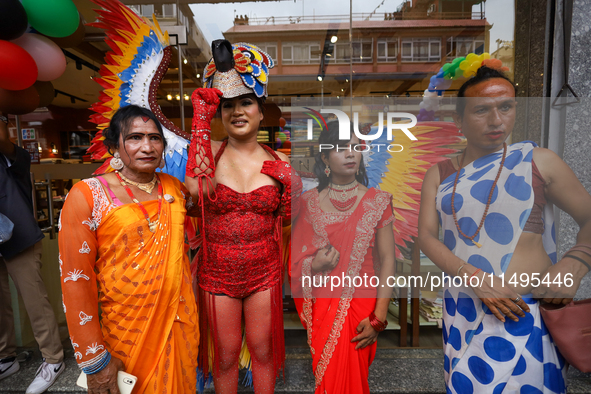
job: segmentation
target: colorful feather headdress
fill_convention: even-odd
[[[105,56],[105,63],[99,71],[100,77],[94,79],[105,89],[100,93],[99,101],[90,107],[95,113],[90,117],[90,121],[97,124],[99,130],[88,150],[94,160],[105,159],[105,163],[95,172],[96,174],[113,171],[109,164],[112,157],[103,143],[104,137],[102,132],[108,125],[115,112],[120,108],[133,104],[146,108],[153,112],[162,126],[167,145],[164,155],[166,166],[163,171],[184,180],[187,153],[186,146],[189,142],[190,135],[177,127],[164,116],[157,102],[157,94],[159,86],[168,69],[171,56],[168,33],[161,30],[155,18],[153,23],[146,18],[138,15],[117,0],[90,0],[103,8],[95,11],[100,15],[97,22],[88,25],[103,29],[108,37],[105,41],[111,49]]]
[[[461,143],[461,134],[453,122],[435,121],[431,122],[421,122],[408,130],[418,139],[415,141],[405,137],[397,138],[393,141],[388,140],[385,128],[377,139],[364,141],[368,148],[363,153],[363,159],[368,178],[368,187],[372,187],[389,192],[393,197],[393,210],[395,218],[393,225],[395,244],[395,257],[401,259],[410,255],[409,244],[414,242],[413,238],[418,236],[418,221],[422,183],[426,172],[433,165],[446,159],[446,156],[458,151],[451,146]],[[305,191],[317,186],[317,181],[314,174],[308,173],[301,173]],[[307,107],[303,107],[312,112],[307,114],[316,120],[319,127],[323,130],[328,128],[325,120],[319,112]],[[364,129],[361,133],[373,135],[378,133],[379,124],[374,124]],[[395,142],[396,147],[389,148]]]
[[[254,45],[245,43],[230,44],[228,40],[217,40],[212,43],[213,56],[204,69],[204,87],[221,89],[224,98],[231,98],[246,94],[253,93],[258,97],[266,97],[269,69],[274,67],[274,61],[269,55]]]
[[[437,73],[430,78],[429,85],[423,94],[423,99],[419,106],[421,110],[416,118],[420,121],[431,121],[435,119],[435,113],[439,110],[442,93],[450,87],[453,81],[462,78],[471,78],[475,76],[479,68],[483,66],[498,70],[500,72],[505,72],[509,70],[508,68],[503,66],[501,60],[491,58],[489,53],[485,53],[479,54],[471,53],[464,57],[459,57],[450,62],[443,65]]]

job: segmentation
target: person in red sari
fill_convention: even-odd
[[[300,318],[307,332],[315,377],[315,393],[369,393],[368,370],[375,356],[378,333],[385,328],[389,302],[393,288],[386,286],[388,276],[393,276],[395,267],[394,238],[392,224],[394,220],[390,193],[366,187],[368,180],[361,154],[354,149],[360,142],[355,136],[349,141],[339,141],[337,122],[330,122],[319,138],[319,144],[339,145],[339,149],[324,150],[317,155],[314,171],[319,179],[318,187],[303,193],[298,200],[299,214],[295,221],[292,214],[292,255],[290,268],[292,291]],[[332,292],[330,286],[337,277],[344,280]],[[317,286],[325,277],[329,278],[326,287]]]

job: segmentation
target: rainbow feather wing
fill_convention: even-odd
[[[364,154],[364,160],[367,164],[367,170],[369,181],[369,187],[375,187],[393,194],[393,205],[395,220],[393,225],[396,245],[395,253],[397,258],[403,258],[400,248],[406,248],[407,243],[412,242],[412,237],[418,236],[418,218],[421,186],[426,172],[431,166],[445,159],[445,156],[457,151],[446,146],[458,143],[461,135],[453,123],[445,122],[422,122],[410,130],[417,138],[417,141],[412,141],[401,133],[394,136],[392,143],[402,145],[404,149],[400,152],[391,153],[386,149],[390,142],[386,140],[386,130],[384,129],[381,137],[371,142],[372,150]],[[375,134],[378,126],[374,126],[369,134]],[[401,148],[397,147],[391,150],[396,151]]]
[[[88,150],[94,160],[105,159],[105,163],[94,173],[101,173],[113,171],[109,165],[111,157],[103,143],[104,139],[103,132],[118,109],[131,104],[137,105],[151,110],[160,121],[167,143],[164,155],[166,166],[162,171],[184,181],[187,158],[187,147],[190,135],[181,130],[165,117],[157,103],[157,90],[167,70],[171,55],[168,34],[162,32],[155,18],[153,23],[146,18],[139,16],[117,0],[91,0],[103,9],[96,10],[99,15],[98,21],[89,25],[103,29],[108,37],[105,41],[111,49],[105,57],[105,63],[99,71],[100,77],[94,80],[104,88],[99,97],[99,101],[90,107],[95,113],[89,118],[100,129]]]

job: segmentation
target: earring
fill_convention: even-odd
[[[328,165],[327,163],[325,170],[324,169],[324,173],[325,173],[328,178],[329,176],[331,171],[329,166]]]
[[[164,155],[161,159],[159,166],[160,169],[163,169],[166,165]]]
[[[358,167],[356,174],[357,175],[359,175],[359,169]]]
[[[120,170],[122,169],[124,165],[122,160],[121,160],[119,152],[115,152],[109,164],[114,170]]]

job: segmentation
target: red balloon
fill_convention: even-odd
[[[17,91],[6,90],[0,88],[0,112],[17,115],[33,112],[39,105],[40,98],[37,89],[33,86],[26,89]]]
[[[281,128],[285,127],[286,123],[286,120],[282,117],[279,118],[279,123],[280,127],[283,127]]]
[[[17,91],[27,89],[35,83],[38,75],[38,70],[34,59],[26,50],[15,44],[4,40],[0,40],[0,88]]]

